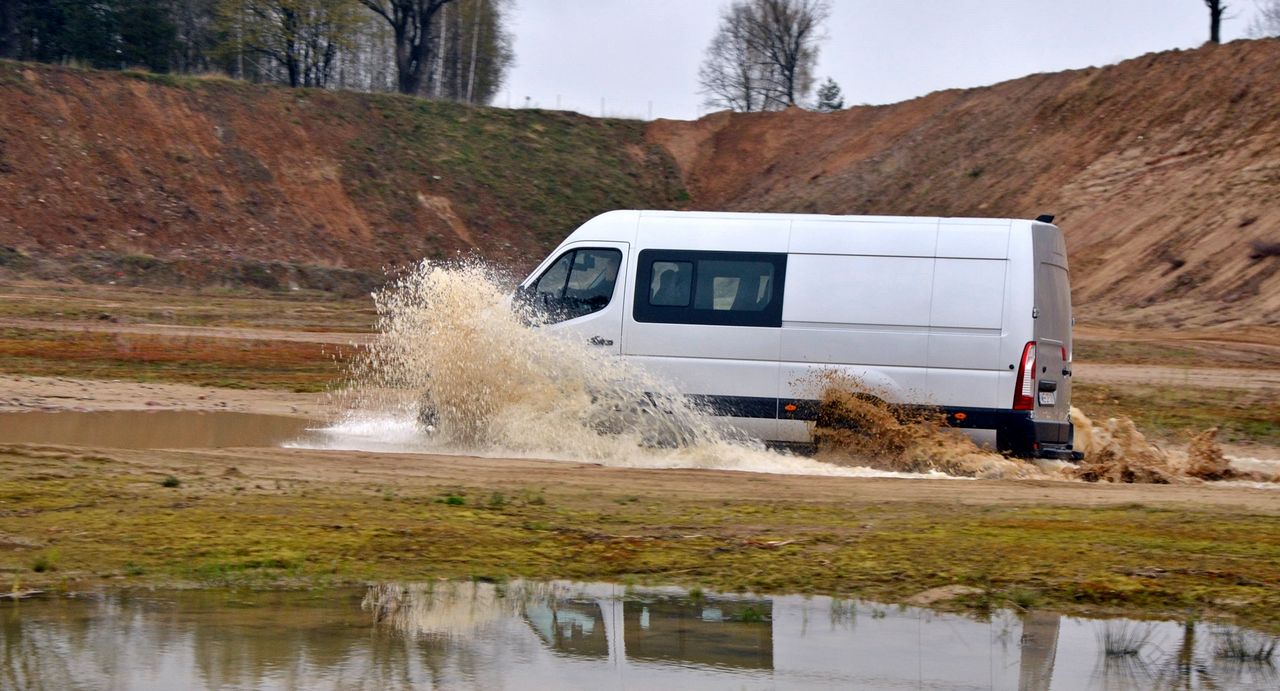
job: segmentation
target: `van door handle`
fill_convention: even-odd
[[[1066,377],[1071,377],[1072,375],[1072,370],[1070,369],[1064,368],[1062,371],[1062,375]]]
[[[605,339],[599,336],[595,336],[588,340],[589,344],[597,346],[612,346],[614,343],[614,341],[610,339]]]

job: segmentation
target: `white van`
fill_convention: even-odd
[[[643,365],[702,401],[736,427],[771,442],[809,443],[820,397],[819,373],[834,370],[850,375],[890,403],[942,408],[952,425],[1002,451],[1027,456],[1074,459],[1070,418],[1072,319],[1064,238],[1049,216],[1034,220],[892,217],[661,211],[613,211],[593,218],[574,231],[521,285],[521,294],[551,310],[555,327]]]

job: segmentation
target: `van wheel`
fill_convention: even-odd
[[[420,399],[416,418],[419,424],[430,431],[434,431],[438,422],[438,414],[435,407],[425,395]]]
[[[626,401],[603,404],[598,398],[593,397],[594,408],[586,423],[598,433],[604,435],[636,434],[640,445],[647,448],[675,448],[695,444],[700,436],[696,431],[650,396],[643,396]]]

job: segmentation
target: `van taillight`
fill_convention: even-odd
[[[1024,347],[1017,378],[1013,406],[1013,410],[1034,410],[1035,385],[1035,358],[1036,342],[1028,342]]]

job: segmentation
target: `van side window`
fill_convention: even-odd
[[[786,255],[782,254],[656,250],[645,250],[640,253],[636,294],[633,316],[639,322],[779,327],[781,323],[783,280],[785,275]]]
[[[549,323],[559,322],[593,313],[604,309],[611,301],[623,255],[619,250],[605,248],[571,249],[555,261],[534,284],[533,296],[536,308],[545,311]]]
[[[689,262],[657,261],[652,263],[649,304],[657,306],[678,307],[689,307],[692,287],[693,263]]]

